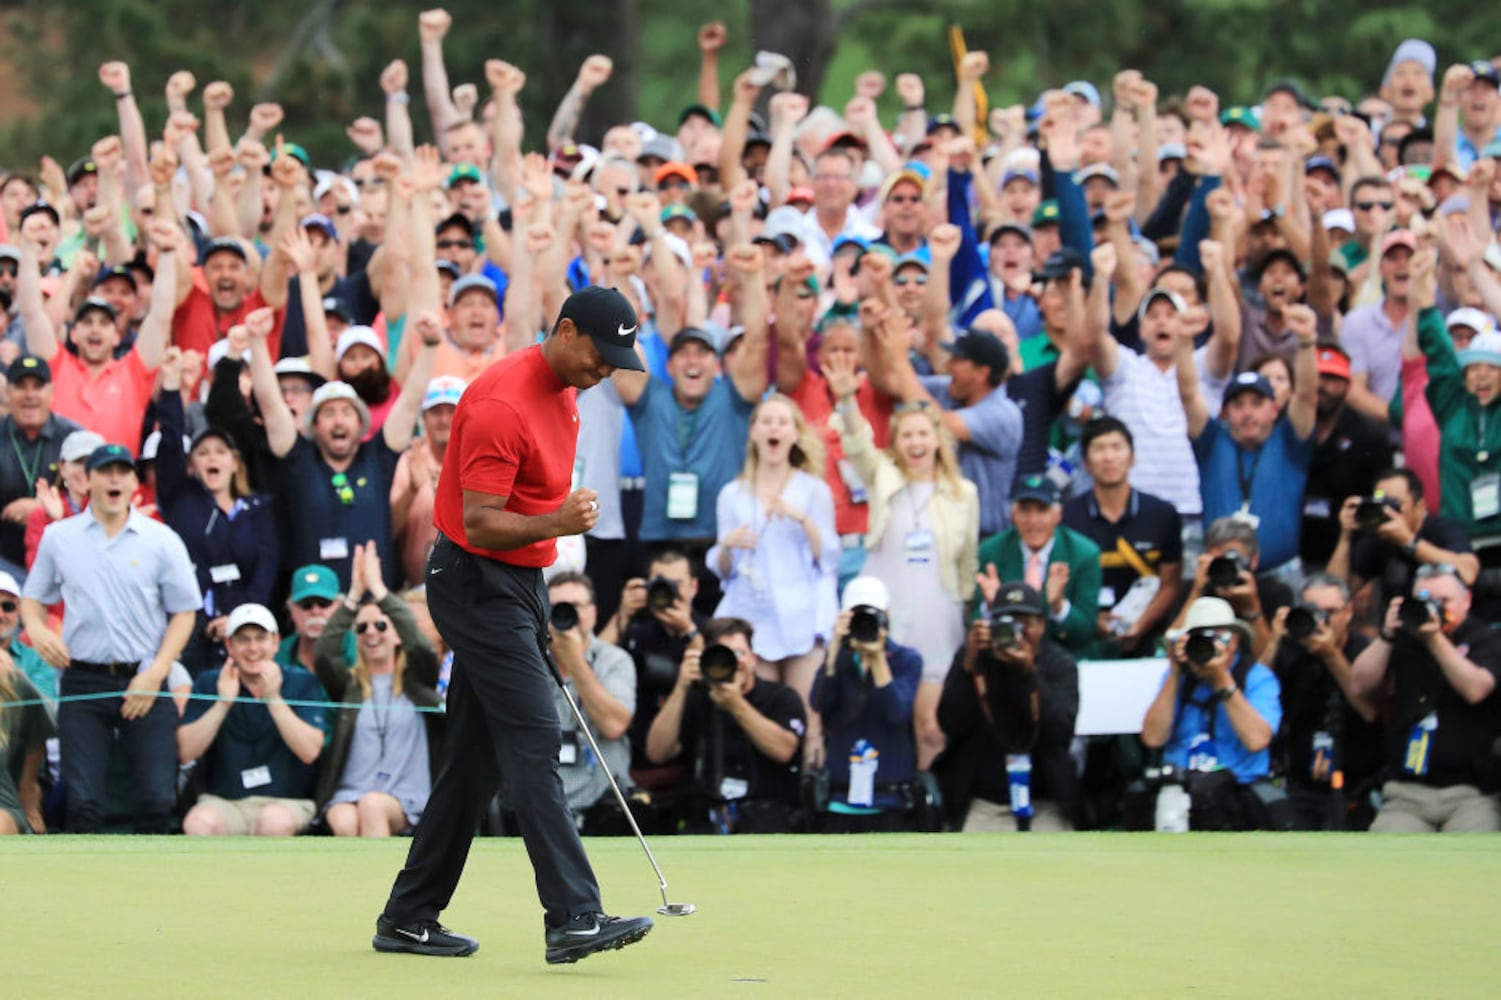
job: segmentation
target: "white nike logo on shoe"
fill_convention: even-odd
[[[569,936],[589,937],[596,936],[600,933],[600,925],[596,922],[591,929],[585,930],[570,930],[566,932]]]
[[[634,326],[627,328],[622,324],[618,325],[617,334],[619,337],[624,338],[633,335],[636,331],[638,327]]]
[[[402,928],[393,928],[397,933],[409,938],[420,944],[426,944],[429,940],[429,931],[425,928],[420,935]]]

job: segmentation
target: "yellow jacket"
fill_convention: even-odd
[[[940,476],[928,506],[932,525],[941,583],[950,596],[959,601],[967,600],[973,588],[978,566],[979,499],[975,483],[961,478],[958,489]],[[857,408],[848,414],[834,413],[830,425],[840,433],[844,452],[865,484],[869,509],[866,545],[869,549],[879,543],[888,525],[891,499],[908,481],[889,455],[875,447],[872,428]]]

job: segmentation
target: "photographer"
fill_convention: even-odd
[[[1181,631],[1192,606],[1201,597],[1218,597],[1229,604],[1236,618],[1247,630],[1246,655],[1255,660],[1259,651],[1269,649],[1272,637],[1268,621],[1279,609],[1293,604],[1294,594],[1287,585],[1272,577],[1257,576],[1260,559],[1260,548],[1256,528],[1233,515],[1213,521],[1204,537],[1205,552],[1199,556],[1193,581],[1184,604],[1170,627],[1170,631]]]
[[[637,706],[631,722],[629,735],[632,752],[632,770],[641,771],[652,767],[645,753],[648,732],[660,708],[677,683],[679,666],[690,643],[695,641],[708,620],[693,610],[699,584],[692,561],[681,550],[663,549],[649,561],[647,579],[633,578],[624,585],[617,611],[599,632],[599,641],[624,649],[634,660],[637,679]]]
[[[1386,761],[1389,779],[1382,787],[1382,805],[1370,829],[1381,832],[1493,832],[1501,829],[1501,813],[1496,798],[1494,745],[1501,731],[1495,691],[1501,668],[1501,638],[1482,621],[1470,615],[1471,594],[1452,565],[1424,565],[1415,574],[1412,597],[1394,597],[1387,608],[1380,636],[1357,658],[1352,667],[1352,689],[1361,696],[1389,690],[1390,706]]]
[[[937,716],[948,743],[934,765],[950,824],[966,833],[1015,830],[1062,831],[1071,830],[1078,782],[1070,753],[1079,701],[1077,664],[1067,651],[1047,637],[1047,608],[1041,593],[1023,582],[1002,583],[988,615],[971,623],[965,647],[956,656],[956,668],[948,673]]]
[[[887,832],[919,830],[912,785],[916,769],[913,712],[917,689],[923,673],[923,659],[916,650],[892,642],[888,637],[890,592],[879,578],[864,576],[852,579],[846,587],[824,668],[815,678],[810,703],[823,718],[827,784],[814,780],[818,832]]]
[[[1352,693],[1351,664],[1369,643],[1367,639],[1350,631],[1353,612],[1348,586],[1336,576],[1321,573],[1304,582],[1299,604],[1277,611],[1272,627],[1275,655],[1271,664],[1281,686],[1282,724],[1273,742],[1272,757],[1286,785],[1298,830],[1355,830],[1367,828],[1373,816],[1368,797],[1382,762],[1382,735],[1375,698]]]
[[[1168,651],[1169,667],[1161,688],[1144,717],[1141,738],[1146,747],[1163,749],[1163,763],[1188,774],[1188,793],[1191,805],[1190,827],[1197,830],[1271,829],[1288,821],[1268,814],[1270,743],[1281,720],[1279,681],[1270,669],[1256,662],[1251,650],[1253,631],[1224,598],[1200,597],[1190,605],[1182,628],[1171,641]],[[1128,815],[1136,814],[1132,826],[1143,828],[1140,811],[1128,807]]]
[[[802,700],[788,685],[756,677],[751,624],[739,619],[721,618],[711,620],[703,630],[704,649],[690,648],[683,657],[676,685],[653,721],[645,744],[648,762],[662,766],[687,751],[694,777],[696,799],[688,827],[689,832],[791,832],[799,797],[797,769],[806,722]]]
[[[1429,514],[1421,480],[1411,469],[1393,467],[1376,476],[1371,497],[1347,497],[1339,513],[1340,537],[1327,568],[1330,573],[1346,578],[1353,593],[1359,593],[1369,582],[1376,581],[1375,608],[1385,608],[1393,598],[1410,595],[1414,573],[1419,565],[1445,563],[1454,566],[1467,586],[1473,586],[1481,565],[1472,550],[1468,532],[1458,521]]]

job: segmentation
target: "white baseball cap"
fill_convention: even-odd
[[[67,462],[81,462],[88,458],[93,451],[106,443],[103,436],[93,431],[85,430],[79,430],[71,433],[64,439],[60,451],[60,460]]]
[[[1446,328],[1452,329],[1456,326],[1467,326],[1478,334],[1495,332],[1495,323],[1489,315],[1480,309],[1472,307],[1463,307],[1451,311],[1445,318]]]
[[[386,357],[386,346],[373,329],[367,326],[360,325],[348,327],[339,337],[336,346],[336,360],[342,360],[347,351],[357,344],[362,344],[371,348],[383,359]]]
[[[466,385],[463,379],[456,376],[437,376],[428,383],[421,406],[423,413],[438,405],[457,405]]]
[[[273,634],[279,634],[279,627],[273,614],[263,604],[245,603],[235,608],[229,616],[225,634],[231,636],[247,625],[256,625]]]
[[[1356,228],[1352,211],[1348,209],[1339,208],[1326,211],[1321,218],[1321,223],[1326,230],[1343,230],[1349,232],[1354,232]]]
[[[353,387],[342,381],[330,381],[319,387],[313,394],[311,402],[305,414],[304,420],[306,432],[311,435],[318,411],[325,403],[336,400],[345,400],[354,405],[361,419],[361,437],[370,430],[371,420],[368,406],[358,395]]]
[[[843,593],[841,607],[841,611],[850,611],[857,607],[863,606],[872,607],[882,611],[888,611],[890,604],[890,593],[885,583],[878,578],[871,576],[861,576],[853,579],[847,584]]]
[[[22,592],[21,586],[11,574],[0,570],[0,593],[5,593],[20,596]]]

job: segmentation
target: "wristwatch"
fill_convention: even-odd
[[[1227,688],[1216,691],[1215,696],[1220,703],[1227,703],[1240,690],[1237,684],[1233,683]]]

